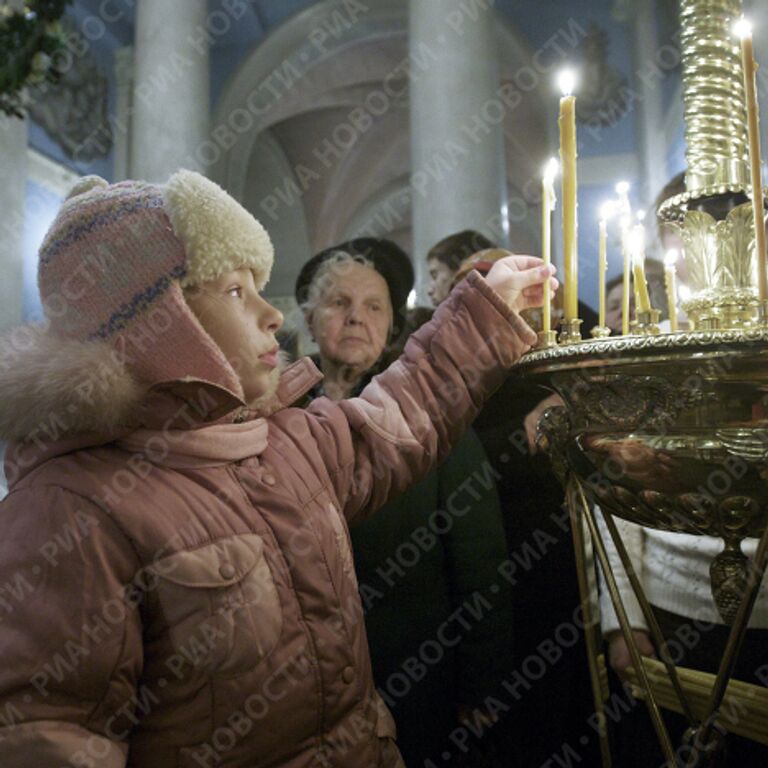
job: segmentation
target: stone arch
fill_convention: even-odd
[[[284,21],[245,58],[221,95],[214,112],[213,128],[225,126],[236,110],[247,109],[254,119],[221,153],[210,174],[271,227],[264,201],[277,210],[278,220],[272,222],[278,253],[286,254],[285,266],[276,267],[274,288],[279,294],[289,290],[287,275],[296,273],[311,252],[364,230],[393,237],[409,250],[411,244],[409,107],[407,97],[407,0],[367,0],[364,12],[351,21],[349,0],[322,0]],[[539,191],[526,182],[540,171],[548,139],[542,88],[521,92],[521,101],[505,118],[505,145],[511,204],[523,200],[535,207]],[[514,82],[518,72],[529,65],[532,52],[519,32],[503,20],[498,24],[501,82]],[[343,141],[354,110],[364,106],[372,91],[389,93],[389,102],[368,127],[358,127],[355,140]],[[536,245],[536,227],[526,220],[511,227],[513,248]],[[276,174],[283,168],[283,188],[300,194],[277,194]],[[299,221],[303,234],[297,238],[290,221]],[[253,160],[256,151],[266,153],[266,159]],[[270,138],[266,143],[258,137],[268,130]]]

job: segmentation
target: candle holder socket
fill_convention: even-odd
[[[583,321],[577,318],[575,319],[563,319],[561,322],[561,329],[559,337],[560,344],[567,345],[577,343],[582,341],[580,327]]]
[[[590,333],[593,338],[597,339],[606,338],[611,335],[611,329],[606,326],[596,326],[591,329]]]
[[[768,300],[762,300],[758,302],[757,313],[757,326],[763,328],[768,327]]]
[[[549,331],[538,331],[538,338],[537,349],[542,349],[551,348],[557,346],[557,333],[551,330]]]
[[[647,310],[639,310],[637,313],[637,335],[654,336],[660,334],[659,320],[661,316],[661,311],[653,308]]]

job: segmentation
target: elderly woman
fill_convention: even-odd
[[[505,558],[504,535],[494,478],[476,434],[470,430],[440,467],[388,505],[380,514],[351,528],[356,570],[363,600],[375,682],[394,714],[398,732],[398,743],[408,766],[424,766],[428,760],[447,766],[442,753],[457,750],[449,735],[492,691],[511,652],[509,640],[511,628],[510,593],[497,572]],[[319,347],[319,364],[327,378],[315,392],[337,399],[353,395],[400,350],[396,342],[384,351],[389,335],[405,326],[400,338],[419,327],[410,317],[403,324],[404,306],[414,280],[407,254],[387,240],[358,239],[324,251],[309,262],[298,281],[297,296],[303,303],[308,325]],[[472,619],[470,608],[479,598],[483,606]],[[461,728],[453,738],[466,740],[467,733]],[[490,745],[472,744],[473,751]]]
[[[360,238],[322,251],[305,264],[297,280],[295,297],[303,309],[309,329],[319,348],[319,357],[315,360],[325,377],[314,395],[323,394],[336,401],[356,395],[380,368],[380,361],[386,345],[401,329],[408,295],[413,286],[414,276],[409,257],[394,243],[385,239]]]

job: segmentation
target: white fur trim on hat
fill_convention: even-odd
[[[220,187],[200,174],[189,170],[181,170],[171,176],[164,188],[166,208],[176,235],[184,245],[187,256],[187,273],[181,282],[184,287],[214,279],[224,272],[246,267],[254,270],[257,287],[261,290],[268,281],[274,258],[273,246],[266,230],[254,217]]]

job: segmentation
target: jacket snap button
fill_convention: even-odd
[[[265,473],[262,478],[264,483],[269,486],[274,486],[276,481],[274,475],[267,473]]]
[[[220,566],[219,571],[221,577],[226,580],[232,579],[236,574],[236,570],[234,566],[230,563],[225,563]]]
[[[353,668],[348,666],[343,669],[342,676],[343,681],[347,684],[349,684],[353,681],[355,676]]]

